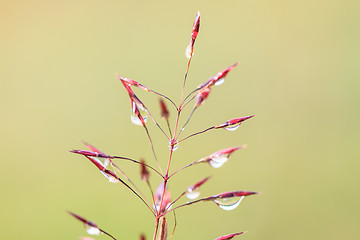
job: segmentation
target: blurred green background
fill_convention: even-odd
[[[198,9],[201,13],[201,26],[188,79],[187,92],[236,61],[240,63],[229,75],[222,86],[214,88],[206,104],[197,111],[186,130],[188,134],[235,117],[257,114],[256,118],[249,120],[236,132],[214,131],[182,143],[175,153],[172,170],[221,149],[247,143],[249,148],[236,152],[222,168],[214,169],[206,165],[195,167],[177,175],[169,185],[174,197],[196,181],[208,175],[213,177],[202,189],[202,196],[238,189],[260,191],[261,195],[246,198],[236,210],[227,213],[209,202],[177,211],[178,225],[174,239],[213,239],[224,234],[247,230],[246,239],[357,239],[360,233],[359,189],[360,85],[360,53],[359,2],[326,0],[262,1],[250,0],[213,2],[207,1],[142,1],[2,1],[0,10],[0,66],[1,80],[0,97],[1,175],[0,222],[2,239],[75,239],[86,235],[80,223],[66,214],[66,210],[71,210],[93,221],[120,239],[137,239],[142,231],[150,238],[153,232],[152,217],[139,200],[120,184],[111,184],[84,158],[67,152],[72,149],[84,149],[80,140],[87,141],[107,153],[145,159],[154,166],[154,162],[143,128],[130,124],[130,107],[128,96],[114,74],[134,79],[178,101],[186,64],[185,49],[189,42],[192,24]],[[161,161],[164,166],[168,153],[166,141],[149,121],[149,127]],[[158,97],[137,91],[154,115],[159,119]],[[120,162],[120,166],[148,193],[144,184],[138,180],[138,166]],[[152,184],[156,187],[160,180],[152,175]],[[172,110],[171,122],[176,118]]]

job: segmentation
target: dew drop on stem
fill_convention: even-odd
[[[138,115],[139,114],[140,114],[146,124],[146,121],[148,117],[147,115],[148,115],[144,107],[140,104],[136,104],[135,101],[132,101],[132,105],[131,120],[133,123],[133,124],[137,125],[142,126],[143,124]]]
[[[196,189],[188,189],[186,192],[186,196],[187,198],[192,200],[197,198],[201,195],[200,194],[199,188],[194,188]]]
[[[187,47],[185,53],[186,56],[189,60],[192,56],[192,47],[191,42]]]
[[[233,210],[238,207],[241,202],[244,198],[246,196],[242,196],[240,197],[222,198],[215,199],[214,201],[221,209],[226,210],[228,211]]]
[[[230,131],[234,131],[238,129],[240,125],[241,124],[237,124],[239,125],[231,126],[224,127],[225,130]]]
[[[132,113],[131,116],[131,120],[133,124],[137,125],[142,126],[142,122],[141,121],[136,114]],[[145,115],[141,115],[143,118],[146,124],[147,116]]]
[[[228,159],[229,158],[225,155],[219,155],[221,156],[211,158],[209,162],[210,165],[215,168],[220,168]]]
[[[100,232],[99,228],[87,225],[88,224],[85,224],[86,232],[91,235],[99,235],[100,233]]]
[[[170,139],[169,142],[169,146],[168,144],[169,150],[170,150],[174,151],[177,150],[177,149],[179,145],[178,146],[178,141],[175,139]]]
[[[118,179],[103,172],[103,171],[99,171],[109,180],[109,182],[113,183],[117,183],[120,181]]]
[[[216,82],[215,83],[215,84],[213,85],[218,86],[224,83],[225,79],[226,78],[222,78],[220,79]]]

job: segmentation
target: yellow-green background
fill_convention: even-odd
[[[188,186],[208,175],[213,177],[202,189],[203,196],[237,189],[261,191],[261,195],[248,197],[236,210],[227,213],[209,202],[177,211],[178,227],[174,239],[213,239],[224,234],[247,230],[246,239],[296,240],[301,239],[357,239],[360,233],[359,204],[360,77],[359,58],[360,50],[359,1],[308,0],[280,1],[263,0],[207,1],[0,1],[0,110],[1,182],[0,215],[1,239],[74,239],[86,235],[79,223],[64,212],[70,210],[86,217],[121,239],[137,239],[142,231],[150,238],[154,229],[150,213],[122,184],[111,185],[87,160],[66,151],[82,148],[81,140],[86,140],[107,153],[139,158],[144,157],[150,164],[154,163],[143,129],[130,123],[130,106],[127,94],[113,73],[134,79],[179,101],[186,60],[184,52],[189,41],[192,24],[197,10],[202,13],[200,34],[195,45],[195,51],[186,90],[190,90],[236,61],[240,62],[222,86],[214,88],[206,104],[199,109],[186,130],[186,134],[220,123],[230,118],[256,114],[255,118],[244,123],[238,131],[231,133],[219,130],[192,139],[180,145],[174,156],[172,170],[221,149],[246,143],[249,147],[234,154],[222,168],[214,169],[206,165],[195,167],[176,176],[169,185],[174,197]],[[152,124],[148,123],[163,166],[167,157],[167,143]],[[142,92],[136,91],[158,119],[158,98]],[[134,179],[138,179],[138,168],[130,164],[119,163]],[[154,188],[160,180],[152,175]],[[145,186],[136,180],[147,193]]]

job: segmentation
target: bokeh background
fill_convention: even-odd
[[[178,225],[174,239],[213,239],[224,234],[247,230],[246,239],[358,239],[360,232],[359,189],[360,97],[359,93],[360,61],[359,1],[310,0],[278,1],[263,0],[209,1],[40,1],[2,0],[0,10],[0,117],[1,175],[0,222],[2,239],[75,239],[86,235],[80,223],[69,216],[65,210],[71,210],[93,221],[120,239],[137,239],[142,231],[150,238],[153,232],[152,217],[139,200],[120,184],[110,184],[85,158],[67,152],[72,149],[83,149],[81,140],[87,141],[107,153],[144,159],[154,165],[144,130],[130,123],[130,106],[127,94],[115,76],[115,72],[138,81],[170,97],[178,103],[186,62],[185,49],[189,42],[192,24],[198,9],[201,13],[201,29],[197,40],[186,91],[188,92],[221,70],[237,61],[239,65],[230,73],[222,86],[214,88],[206,104],[197,111],[186,130],[186,134],[223,122],[228,119],[253,114],[258,115],[244,124],[236,132],[214,131],[183,142],[175,153],[172,170],[221,149],[247,143],[249,148],[236,152],[222,168],[214,169],[206,165],[194,167],[176,176],[169,186],[174,197],[196,181],[208,175],[213,177],[202,189],[202,196],[238,189],[261,191],[260,195],[246,198],[236,210],[227,212],[208,202],[177,211]],[[159,157],[164,165],[168,154],[166,141],[152,123],[148,123]],[[120,166],[148,193],[144,184],[139,181],[139,168],[131,164],[119,162]],[[158,97],[137,91],[159,120]],[[152,175],[152,184],[156,187],[160,180]],[[102,235],[96,239],[107,239]],[[171,121],[175,119],[172,110]]]

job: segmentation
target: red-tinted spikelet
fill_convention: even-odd
[[[90,151],[102,154],[106,154],[105,153],[99,150],[92,145],[84,141],[83,142],[83,143]]]
[[[91,161],[100,171],[104,172],[106,169],[101,162],[100,162],[96,160],[91,157],[87,156],[84,156]]]
[[[128,93],[130,97],[134,95],[135,95],[132,89],[131,89],[129,84],[127,83],[129,82],[124,81],[120,76],[119,78],[121,81],[124,87]]]
[[[210,93],[210,87],[205,87],[207,88],[204,88],[198,92],[195,103],[195,107],[198,107],[203,104],[206,99]]]
[[[244,148],[247,145],[243,145],[235,147],[234,147],[221,150],[214,153],[209,156],[209,158],[217,157],[223,155],[227,155],[229,157],[231,154],[237,150]]]
[[[244,233],[245,232],[240,232],[238,233],[230,234],[219,237],[214,240],[227,240],[231,239],[236,236]]]
[[[225,78],[227,75],[238,63],[236,63],[231,66],[220,72],[215,76],[213,80],[210,84],[211,86],[215,84],[215,83],[221,79]]]
[[[118,181],[118,179],[117,175],[113,172],[109,170],[105,169],[104,173],[107,174],[107,175],[112,177],[114,181],[115,183],[117,179]]]
[[[203,179],[196,183],[192,186],[190,187],[194,189],[198,188],[209,180],[210,177],[207,177]]]
[[[227,192],[221,193],[215,196],[218,198],[227,198],[236,197],[247,196],[255,194],[257,194],[257,192],[247,191],[230,191],[232,192]]]
[[[220,79],[224,79],[227,75],[238,63],[236,63],[231,66],[227,68],[222,71],[217,73],[216,75],[212,77],[204,83],[199,86],[198,85],[198,89],[202,90],[201,89],[214,86]]]
[[[134,124],[139,125],[145,126],[146,121],[145,120],[141,115],[140,113],[140,109],[138,108],[141,108],[141,110],[147,111],[147,110],[145,106],[141,101],[135,94],[130,87],[129,83],[124,80],[123,78],[119,77],[123,85],[128,93],[130,99],[131,107],[133,114],[139,121],[136,120],[135,122],[133,121]]]
[[[134,86],[144,90],[146,91],[150,91],[147,87],[139,83],[138,82],[131,79],[121,77],[117,74],[116,73],[117,78],[123,82],[121,83],[128,85],[130,88],[130,86]]]
[[[228,121],[228,125],[232,125],[240,123],[255,116],[256,115],[254,115],[250,116],[243,117],[232,119]]]
[[[244,121],[249,119],[255,116],[256,115],[253,115],[249,116],[243,117],[232,119],[231,119],[222,124],[218,125],[215,126],[215,129],[220,128],[222,128],[234,125],[240,124]]]
[[[236,63],[231,66],[220,72],[209,81],[208,86],[210,86],[210,87],[216,84],[219,80],[224,79],[227,75],[238,63]]]
[[[146,120],[141,116],[139,107],[140,108],[145,111],[147,110],[145,106],[135,94],[131,88],[130,89],[131,83],[136,84],[138,85],[135,85],[142,88],[147,90],[147,88],[141,85],[134,81],[129,79],[125,79],[118,76],[126,90],[128,94],[130,99],[131,107],[134,117],[132,116],[132,120],[134,124],[139,125],[145,126]]]
[[[113,172],[107,169],[103,166],[103,163],[88,156],[84,156],[87,158],[101,171],[104,175],[105,176],[109,179],[109,181],[114,183],[119,181],[118,178],[118,176]]]
[[[207,177],[199,181],[193,185],[187,188],[187,191],[186,189],[185,193],[187,197],[187,198],[191,199],[195,199],[199,197],[200,193],[199,189],[203,184],[207,182],[210,177]]]
[[[119,79],[123,82],[129,85],[130,86],[139,86],[139,83],[131,79],[125,78],[123,78],[119,76],[117,76],[118,78]]]
[[[140,240],[146,240],[145,235],[143,234],[140,235]]]
[[[192,41],[195,41],[197,37],[199,31],[200,23],[200,13],[198,10],[193,26],[192,35],[191,33]]]
[[[166,120],[169,118],[169,112],[165,103],[161,98],[160,101],[160,105],[161,113],[161,117]]]
[[[150,173],[149,172],[146,165],[144,160],[141,160],[140,164],[141,162],[140,168],[141,166],[141,179],[144,181],[148,181]]]
[[[194,44],[196,39],[198,35],[200,24],[200,12],[197,12],[197,15],[194,22],[192,31],[190,43],[187,48],[186,51],[186,55],[190,62],[190,60],[193,54],[194,50]]]
[[[104,233],[100,228],[98,228],[96,224],[90,221],[89,221],[82,217],[78,215],[68,211],[68,213],[83,223],[88,234],[95,235],[99,235],[101,232]],[[109,236],[111,236],[110,234]]]
[[[145,126],[146,124],[145,120],[144,119],[141,114],[137,104],[136,103],[133,99],[132,97],[131,99],[131,104],[133,113],[140,121],[142,126]]]
[[[97,228],[97,225],[94,223],[90,221],[89,221],[82,217],[76,214],[69,211],[68,212],[68,213],[85,224],[90,226],[93,227]]]
[[[71,150],[70,152],[83,155],[85,156],[98,157],[105,158],[109,158],[112,156],[107,155],[107,154],[90,151],[84,150]]]

